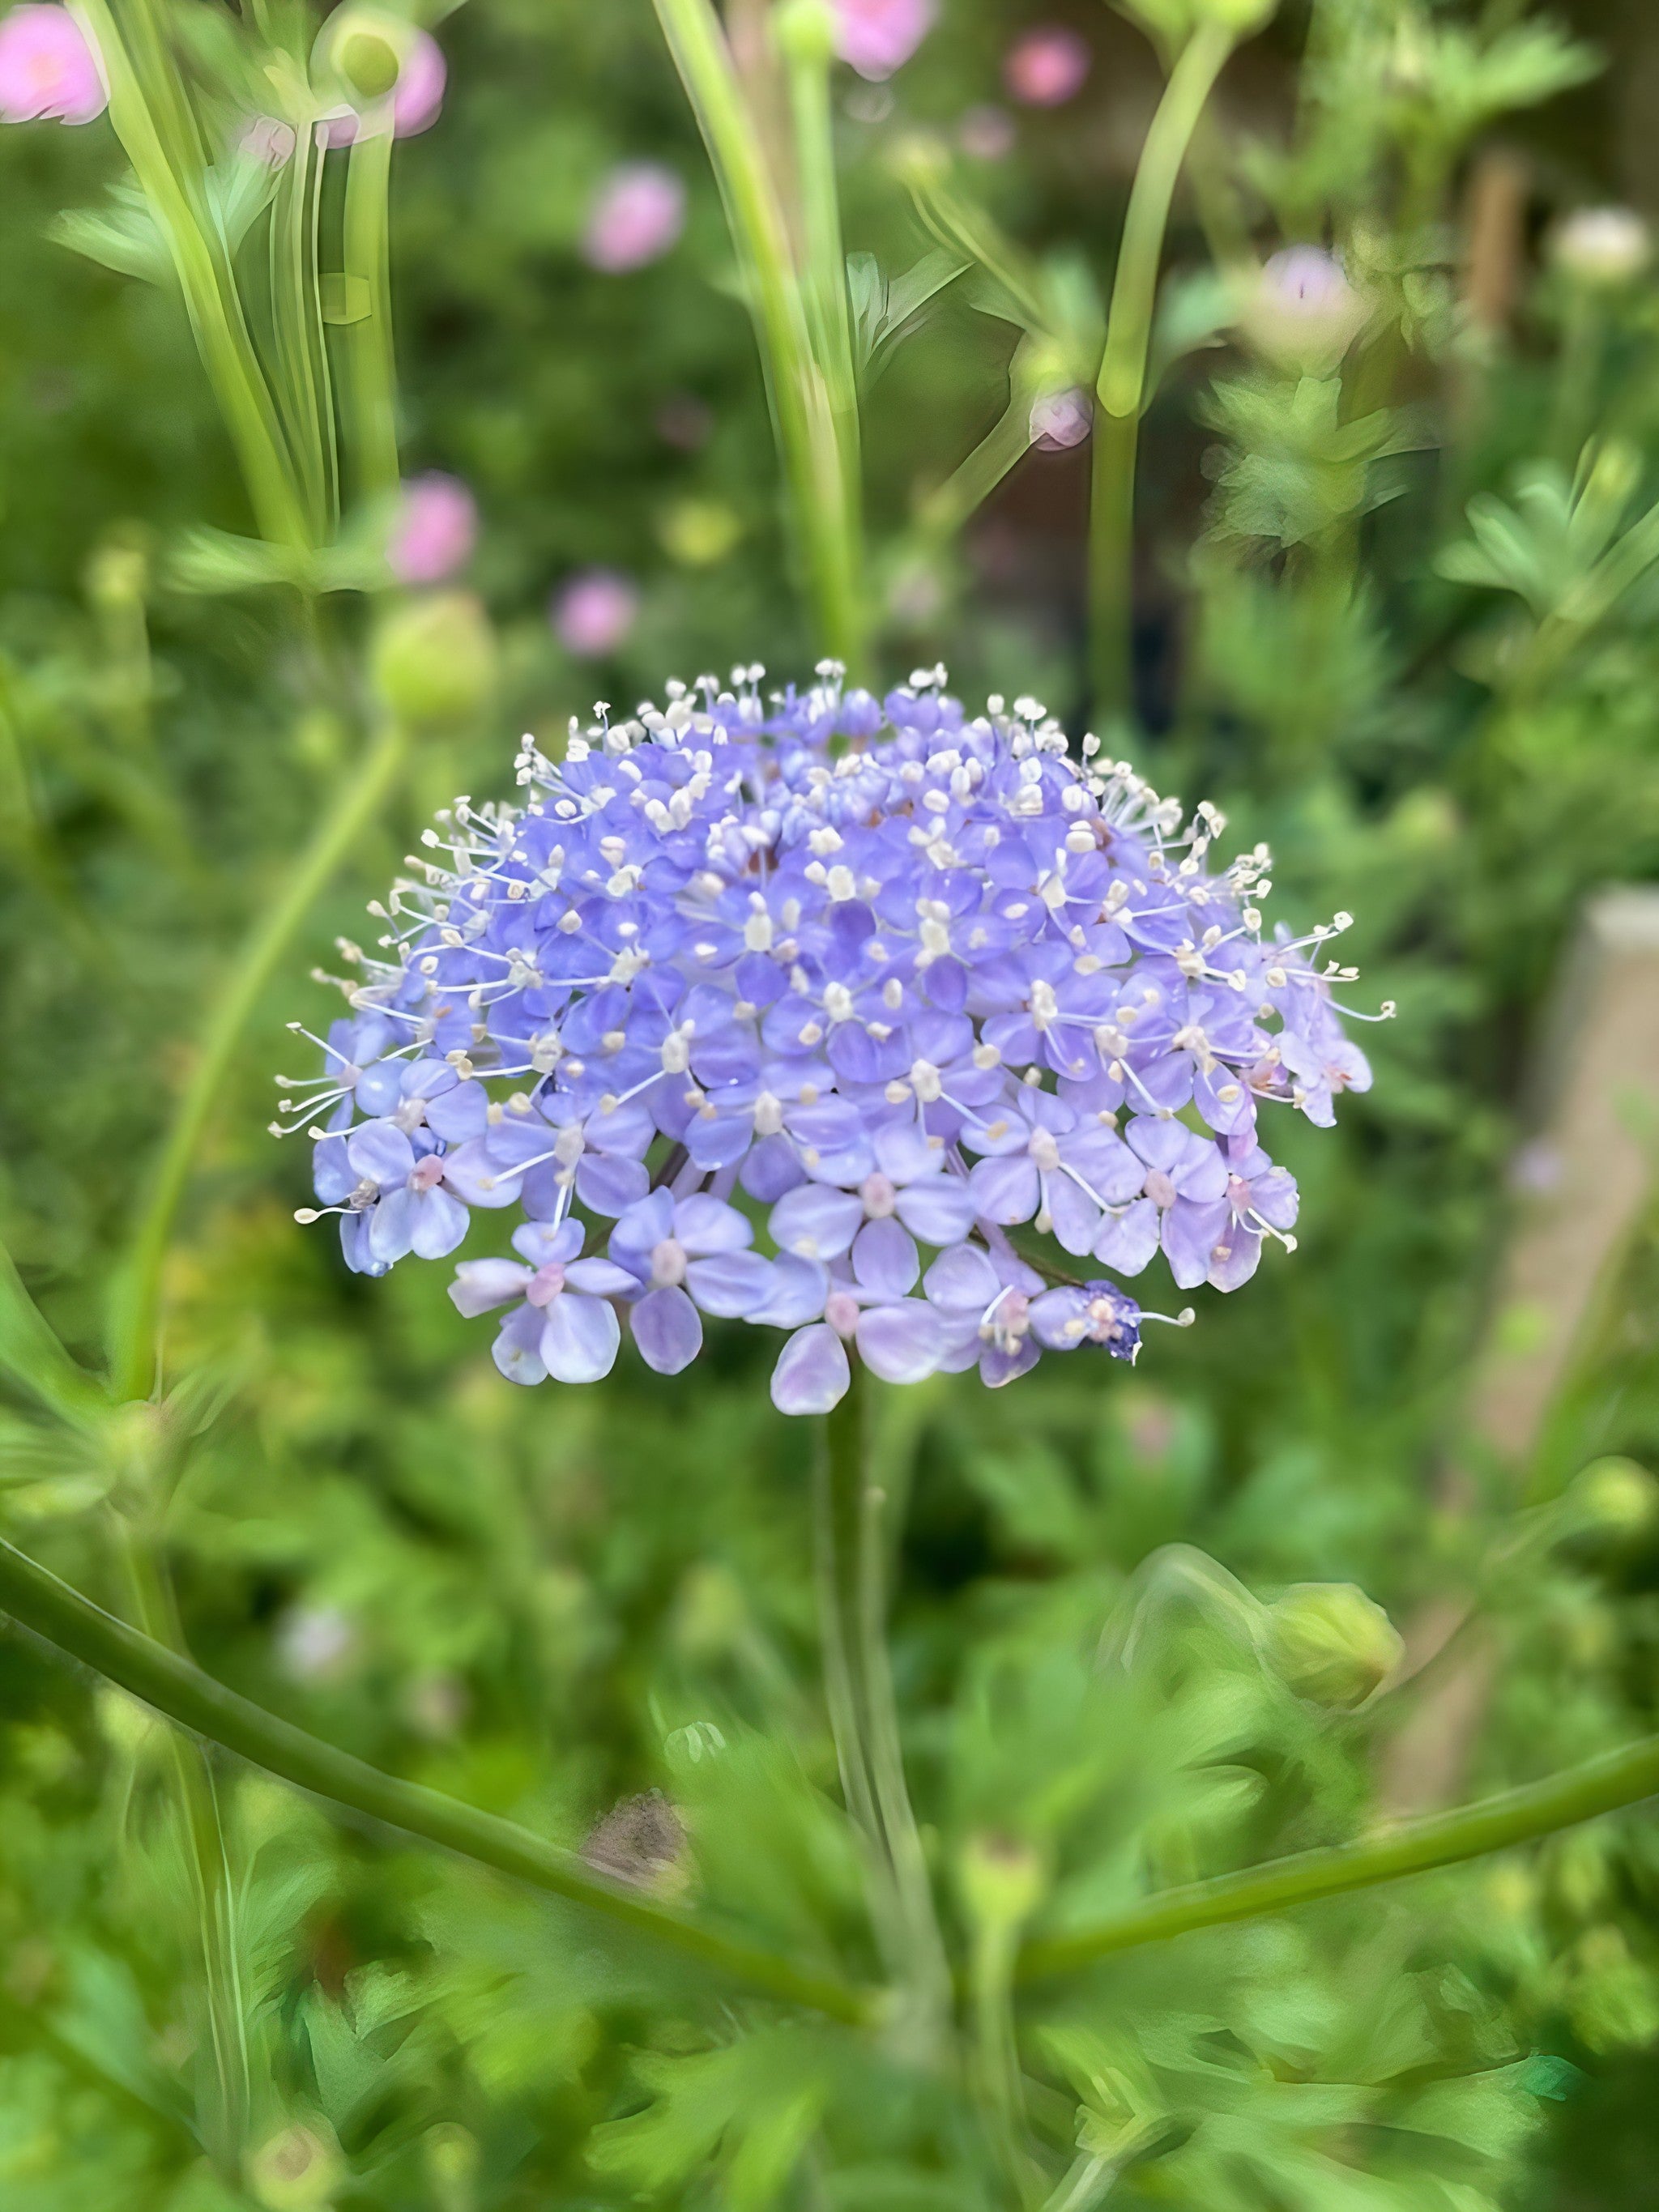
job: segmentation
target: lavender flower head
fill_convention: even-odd
[[[696,1358],[708,1319],[739,1320],[784,1334],[771,1391],[786,1413],[824,1412],[849,1386],[850,1352],[893,1382],[973,1367],[994,1388],[1084,1344],[1133,1360],[1149,1316],[1121,1285],[1160,1255],[1179,1287],[1247,1281],[1270,1238],[1293,1249],[1297,1188],[1261,1144],[1273,1108],[1329,1124],[1338,1094],[1370,1083],[1332,995],[1353,973],[1324,955],[1348,916],[1301,937],[1262,932],[1266,850],[1211,867],[1219,817],[1201,805],[1190,823],[1089,738],[1074,757],[1059,726],[1030,699],[969,719],[934,670],[878,701],[823,663],[811,690],[762,696],[758,667],[668,689],[668,705],[572,731],[561,763],[523,742],[517,806],[457,801],[376,915],[386,928],[374,954],[345,944],[347,1013],[328,1031],[320,1076],[289,1079],[277,1128],[310,1131],[319,1206],[299,1217],[337,1216],[347,1264],[363,1273],[456,1251],[482,1212],[512,1216],[512,1256],[462,1261],[451,1295],[463,1315],[501,1312],[495,1358],[511,1380],[585,1382],[609,1371],[626,1330],[647,1365],[674,1373]],[[1009,1233],[1030,1227],[1073,1263],[1049,1267]]]

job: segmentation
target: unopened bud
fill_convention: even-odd
[[[255,2201],[270,2212],[325,2212],[349,2177],[337,2145],[325,2130],[325,2124],[319,2122],[313,2125],[293,2124],[266,2142],[248,2160],[247,2179]]]
[[[381,625],[374,643],[372,664],[375,689],[397,717],[416,726],[463,723],[474,718],[486,707],[494,690],[498,665],[495,635],[481,600],[466,592],[440,592],[411,600],[398,607]]]
[[[1629,1457],[1609,1455],[1594,1461],[1576,1477],[1565,1495],[1566,1518],[1572,1530],[1618,1540],[1640,1536],[1659,1522],[1659,1482],[1650,1472]]]
[[[685,1827],[673,1805],[660,1790],[653,1790],[622,1801],[597,1822],[581,1847],[581,1856],[592,1868],[612,1879],[661,1896],[675,1897],[684,1893],[689,1881]]]
[[[1006,1835],[981,1832],[969,1838],[961,1851],[957,1869],[959,1889],[968,1914],[979,1928],[1018,1928],[1029,1919],[1042,1901],[1047,1885],[1046,1868],[1039,1853],[1030,1844]]]
[[[337,41],[335,65],[349,91],[367,102],[385,99],[395,88],[400,70],[400,56],[388,38],[373,27],[355,27]]]
[[[1612,289],[1629,283],[1646,268],[1652,254],[1652,235],[1647,222],[1632,209],[1614,206],[1577,210],[1562,219],[1552,236],[1550,249],[1554,263],[1565,274],[1589,289]]]
[[[1340,1711],[1352,1711],[1364,1703],[1392,1674],[1402,1656],[1403,1642],[1383,1610],[1355,1585],[1308,1583],[1291,1586],[1267,1609],[1267,1651],[1272,1665],[1294,1694],[1308,1702]]]
[[[1337,258],[1322,247],[1302,244],[1272,256],[1249,285],[1239,310],[1238,328],[1243,339],[1256,353],[1281,368],[1305,375],[1326,374],[1334,370],[1369,319],[1370,303],[1351,282]]]

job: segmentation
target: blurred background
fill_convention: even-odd
[[[1643,0],[1571,0],[1537,49],[1525,8],[1291,5],[1234,59],[1178,199],[1164,294],[1168,368],[1144,430],[1134,586],[1133,711],[1117,741],[1161,787],[1212,799],[1275,849],[1276,911],[1304,921],[1348,908],[1377,1082],[1322,1141],[1285,1145],[1303,1188],[1303,1248],[1129,1374],[1048,1372],[1002,1394],[914,1393],[916,1461],[896,1628],[927,1820],[963,1668],[1000,1644],[1040,1646],[1171,1543],[1210,1552],[1253,1589],[1353,1583],[1406,1638],[1394,1688],[1294,1765],[1298,1792],[1225,1830],[1235,1854],[1315,1841],[1365,1802],[1411,1810],[1468,1799],[1659,1727],[1659,283],[1641,225],[1659,209],[1659,29]],[[441,472],[477,504],[413,583],[453,569],[494,627],[494,694],[424,738],[386,823],[367,835],[260,1009],[205,1139],[166,1284],[189,1459],[164,1535],[201,1663],[366,1757],[579,1840],[609,1804],[673,1788],[691,1729],[799,1719],[812,1678],[801,1432],[770,1411],[769,1354],[726,1330],[672,1381],[633,1365],[583,1391],[515,1392],[449,1306],[441,1268],[349,1277],[326,1229],[304,1232],[307,1160],[266,1135],[283,1021],[329,1016],[303,978],[379,892],[432,807],[508,790],[520,732],[754,658],[804,673],[813,651],[783,555],[764,395],[720,204],[647,0],[479,0],[423,19],[442,45],[442,112],[395,156],[392,252],[404,475]],[[356,739],[348,593],[337,692],[280,591],[236,589],[191,543],[250,528],[240,481],[176,296],[70,250],[61,222],[125,172],[108,122],[0,129],[0,1227],[25,1279],[69,1343],[95,1349],[110,1259],[227,951],[310,830]],[[18,2212],[705,2202],[696,2182],[607,2182],[587,2160],[590,2131],[628,2106],[629,2052],[649,2039],[643,1999],[598,1973],[556,1972],[531,1915],[253,1778],[235,1785],[256,2069],[241,2194],[204,2168],[190,2114],[201,2003],[158,1729],[40,1650],[0,1639],[0,2199]],[[1544,2111],[1491,2201],[1531,2212],[1620,2212],[1650,2201],[1657,2136],[1659,1835],[1639,1815],[1475,1867],[1374,1906],[1408,1964],[1420,1953],[1500,2057],[1547,2058]],[[1028,332],[948,286],[890,357],[866,415],[880,675],[945,660],[955,690],[1034,694],[1079,725],[1086,707],[1087,414],[1045,416],[1036,444],[958,529],[928,523],[930,498],[1008,406],[1010,361]],[[1087,326],[1161,81],[1143,32],[1094,0],[949,0],[902,70],[835,79],[849,246],[901,271],[931,249],[905,179],[917,132]],[[1387,289],[1401,335],[1366,447],[1308,420],[1213,301],[1214,246],[1334,237]],[[90,1529],[111,1478],[45,1463],[38,1430],[7,1413],[0,1526],[94,1591],[106,1571]],[[1451,35],[1510,42],[1504,82],[1455,81]],[[1488,2201],[1277,2194],[1238,2184],[1243,2207]],[[1343,39],[1369,25],[1392,54],[1386,82]],[[1362,580],[1332,588],[1334,532]]]

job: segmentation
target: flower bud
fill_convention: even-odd
[[[416,726],[452,725],[470,720],[484,708],[494,690],[497,670],[496,641],[482,603],[474,594],[455,592],[432,594],[402,604],[382,623],[373,643],[372,666],[375,690],[395,716]]]
[[[400,56],[390,40],[373,25],[352,27],[338,40],[335,53],[336,68],[350,93],[369,103],[384,99],[395,87],[400,72]]]
[[[1629,283],[1646,269],[1653,251],[1650,227],[1639,215],[1628,208],[1611,207],[1578,210],[1561,219],[1549,244],[1552,258],[1562,273],[1589,289],[1614,289]]]
[[[1609,1455],[1593,1461],[1574,1480],[1566,1494],[1567,1517],[1574,1532],[1592,1534],[1617,1541],[1642,1536],[1659,1522],[1659,1483],[1652,1474],[1628,1456]]]
[[[1356,1585],[1307,1583],[1291,1586],[1267,1609],[1267,1650],[1269,1661],[1294,1694],[1310,1703],[1344,1711],[1363,1705],[1393,1674],[1403,1652],[1403,1642],[1383,1611]]]
[[[323,2122],[313,2126],[294,2124],[267,2141],[249,2160],[247,2179],[255,2202],[270,2212],[325,2212],[349,2177],[345,2165]]]
[[[1040,1855],[1030,1844],[1005,1834],[981,1832],[970,1837],[962,1849],[957,1865],[958,1887],[969,1917],[979,1928],[1017,1928],[1028,1920],[1042,1901],[1047,1885],[1046,1870]]]
[[[1250,285],[1241,307],[1237,323],[1242,337],[1255,351],[1280,368],[1304,375],[1328,374],[1341,359],[1369,318],[1370,304],[1350,282],[1340,260],[1322,247],[1301,244],[1272,256]]]

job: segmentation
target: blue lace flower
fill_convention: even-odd
[[[1202,806],[1190,822],[1086,738],[1078,753],[1033,701],[969,718],[933,671],[877,702],[824,665],[812,688],[762,697],[758,669],[670,689],[667,707],[572,732],[558,763],[525,741],[515,806],[458,801],[378,915],[387,932],[372,955],[346,945],[348,1017],[328,1031],[316,1080],[289,1079],[277,1127],[312,1130],[319,1212],[338,1215],[347,1264],[364,1273],[455,1249],[477,1212],[517,1212],[513,1260],[462,1261],[453,1296],[465,1314],[507,1306],[495,1358],[513,1380],[588,1380],[609,1370],[626,1325],[647,1364],[673,1373],[696,1357],[708,1316],[785,1332],[772,1393],[787,1412],[822,1412],[847,1389],[852,1354],[890,1381],[974,1368],[994,1388],[1084,1342],[1133,1359],[1147,1313],[1092,1267],[1136,1274],[1161,1250],[1177,1284],[1231,1290],[1251,1275],[1268,1236],[1293,1249],[1297,1188],[1263,1147],[1269,1109],[1329,1122],[1338,1095],[1370,1081],[1331,993],[1352,974],[1327,955],[1346,916],[1301,939],[1261,936],[1266,850],[1212,866],[1219,817]],[[1009,1236],[1026,1227],[1082,1263],[1078,1279]]]

